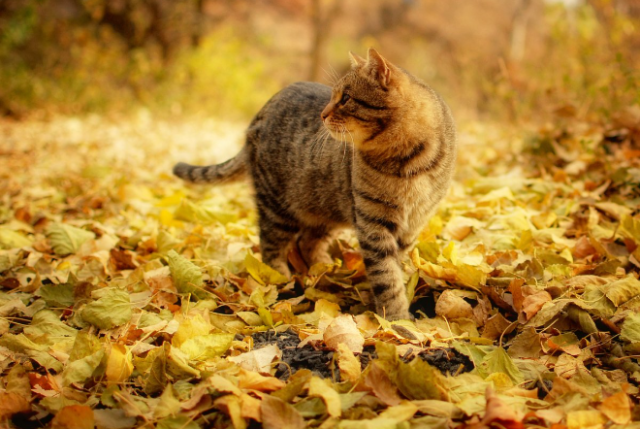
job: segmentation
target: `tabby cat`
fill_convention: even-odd
[[[333,232],[342,227],[353,227],[358,238],[377,312],[390,320],[410,318],[409,304],[405,291],[401,261],[450,185],[456,157],[456,130],[449,108],[435,91],[402,69],[388,62],[375,49],[369,49],[367,60],[351,54],[352,69],[331,88],[317,83],[301,82],[290,85],[274,96],[254,118],[246,134],[246,144],[237,156],[221,164],[201,167],[178,163],[172,172],[179,177],[195,183],[220,183],[250,176],[255,188],[260,231],[260,245],[263,261],[284,274],[290,275],[287,259],[289,246],[297,244],[307,264],[330,261],[327,251]]]

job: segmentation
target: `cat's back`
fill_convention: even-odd
[[[312,82],[296,82],[286,87],[274,95],[257,114],[251,122],[248,133],[263,132],[268,132],[275,138],[285,135],[313,132],[317,131],[322,124],[320,114],[331,98],[331,88],[323,84]]]

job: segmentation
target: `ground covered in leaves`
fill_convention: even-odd
[[[390,323],[369,312],[370,297],[356,240],[347,232],[332,247],[335,264],[306,267],[295,252],[289,258],[298,273],[290,280],[261,263],[251,191],[245,183],[216,188],[188,186],[169,175],[173,162],[212,163],[231,157],[241,145],[242,126],[207,122],[164,122],[141,116],[114,123],[98,117],[0,124],[0,426],[22,428],[251,428],[524,428],[633,427],[640,418],[640,280],[640,111],[629,108],[603,123],[559,118],[555,124],[529,131],[510,131],[470,125],[461,127],[461,150],[456,183],[405,262],[407,288],[417,320]]]

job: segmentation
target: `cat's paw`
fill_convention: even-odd
[[[393,321],[404,320],[415,321],[415,318],[413,314],[412,314],[407,310],[404,310],[396,312],[391,312],[387,311],[383,313],[378,313],[384,315],[385,319],[388,321]]]

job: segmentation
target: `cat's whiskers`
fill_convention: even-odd
[[[313,154],[319,144],[318,152],[322,157],[323,150],[326,142],[329,138],[331,136],[330,131],[325,127],[321,127],[318,131],[315,136],[311,146],[311,151]]]
[[[328,79],[330,80],[331,86],[335,86],[335,85],[340,78],[340,77],[335,69],[330,65],[329,66],[330,70],[328,70],[324,68],[322,68],[323,72],[327,75]]]

